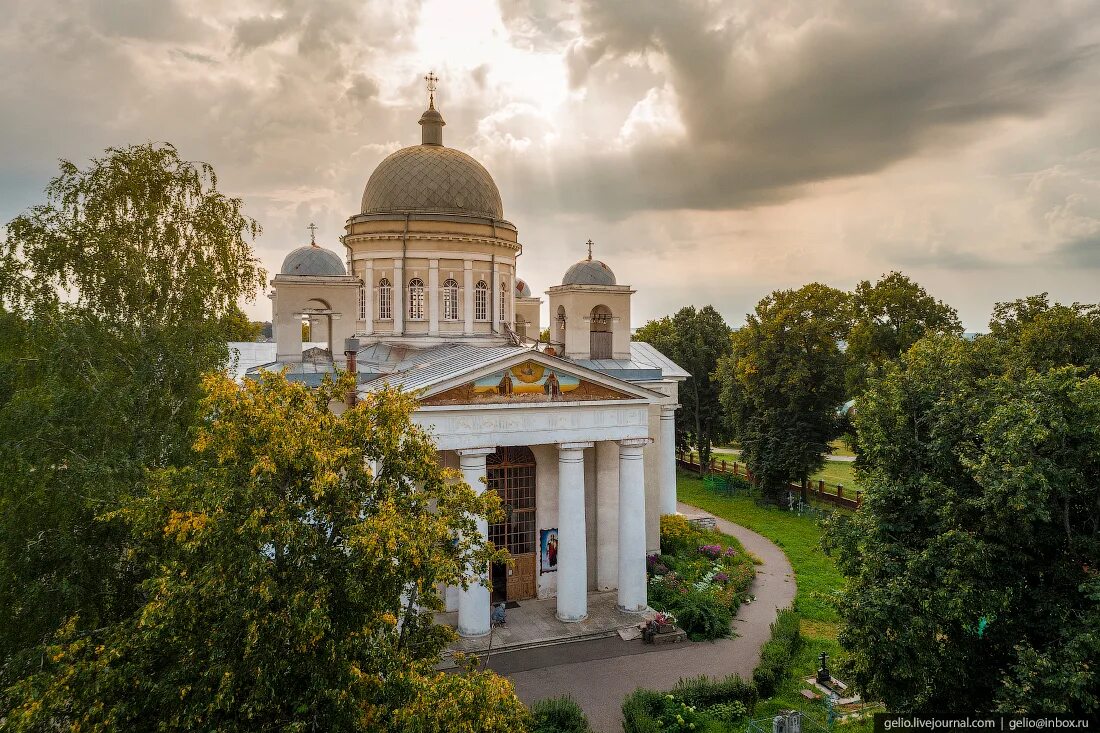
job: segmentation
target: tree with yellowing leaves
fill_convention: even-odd
[[[331,409],[354,385],[348,374],[312,389],[267,372],[260,380],[239,386],[222,375],[209,376],[190,463],[149,473],[147,490],[102,519],[125,524],[135,541],[127,560],[144,568],[136,614],[103,628],[85,629],[73,618],[47,647],[41,668],[6,689],[0,714],[11,730],[420,731],[510,731],[523,729],[528,715],[507,681],[489,672],[443,675],[432,668],[453,632],[432,620],[442,606],[438,586],[463,584],[468,562],[483,567],[504,555],[478,537],[474,518],[499,513],[499,501],[492,491],[479,495],[452,470],[441,468],[430,436],[410,422],[416,400],[391,388],[372,393],[339,415]]]

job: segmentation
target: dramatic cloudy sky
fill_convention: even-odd
[[[240,196],[266,229],[257,251],[273,273],[288,249],[304,242],[312,219],[326,245],[334,247],[372,169],[388,152],[419,141],[418,117],[425,104],[422,76],[431,68],[441,77],[440,107],[447,121],[444,142],[476,155],[494,175],[525,248],[520,269],[538,292],[557,282],[589,237],[623,282],[635,286],[634,325],[689,303],[714,303],[735,325],[768,290],[819,280],[842,288],[899,268],[957,307],[968,328],[982,329],[993,302],[1047,290],[1060,301],[1100,301],[1100,4],[1092,0],[833,1],[733,0],[395,0],[4,0],[0,32],[0,219],[35,203],[61,157],[83,162],[108,146],[153,140],[171,140],[187,158],[213,163],[225,192]],[[260,317],[270,309],[263,298],[249,310]]]

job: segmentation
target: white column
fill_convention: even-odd
[[[463,285],[464,291],[463,316],[464,314],[464,334],[469,336],[474,334],[474,292],[473,263],[469,260],[464,260],[464,281]]]
[[[515,264],[507,276],[508,288],[508,298],[506,302],[508,305],[508,326],[512,329],[516,329],[516,268]]]
[[[500,281],[501,275],[499,271],[499,265],[495,260],[492,264],[491,282],[489,284],[493,291],[488,294],[490,308],[491,330],[495,333],[502,333],[500,315],[503,304],[500,293]]]
[[[392,287],[393,325],[393,333],[400,334],[404,332],[404,296],[407,287],[403,267],[403,261],[399,259],[394,259],[394,281]]]
[[[426,306],[428,310],[429,320],[429,335],[437,335],[439,331],[439,311],[440,303],[439,292],[438,259],[429,259],[429,272],[427,290]]]
[[[473,579],[467,589],[459,591],[458,608],[458,634],[464,637],[475,637],[488,634],[490,630],[490,594],[486,584],[487,568],[471,568],[467,571]],[[460,457],[460,466],[464,481],[480,495],[486,488],[486,456],[494,452],[494,448],[476,448],[456,451]],[[488,535],[487,519],[477,518],[477,530],[483,541],[487,541]]]
[[[623,611],[634,612],[642,611],[647,607],[645,499],[643,448],[650,439],[632,439],[619,441],[619,513],[618,592],[618,605]]]
[[[597,588],[602,591],[610,590],[617,587],[618,555],[619,447],[615,441],[600,441],[595,444],[597,506],[596,513],[596,544]]]
[[[559,443],[559,463],[558,526],[557,619],[567,622],[582,621],[587,615],[587,560],[585,508],[584,466],[583,449],[593,446],[592,442]]]
[[[368,259],[365,263],[363,279],[365,287],[365,315],[363,332],[367,335],[372,334],[375,314],[374,295],[377,286],[375,279],[372,259]]]
[[[661,405],[659,443],[659,509],[661,515],[677,513],[676,485],[675,438],[675,413],[679,405]]]

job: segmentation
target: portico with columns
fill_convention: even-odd
[[[637,613],[647,609],[645,555],[660,548],[656,520],[661,494],[671,492],[658,474],[645,474],[645,451],[655,449],[650,433],[650,405],[641,399],[624,400],[612,404],[543,406],[493,405],[471,417],[468,411],[442,406],[422,406],[413,419],[434,432],[443,463],[460,469],[464,481],[478,491],[507,488],[493,474],[492,457],[513,446],[530,452],[533,462],[534,523],[506,536],[522,550],[535,549],[534,553],[512,552],[517,564],[526,560],[533,564],[537,582],[520,597],[513,597],[511,577],[494,587],[494,599],[556,598],[557,618],[566,624],[586,619],[588,593],[615,590],[620,610]],[[458,633],[466,637],[489,633],[490,591],[482,580],[489,576],[489,568],[470,568],[472,583],[467,589],[453,589],[447,594],[448,610],[458,610]],[[548,569],[534,540],[542,531],[556,532],[556,563]],[[490,535],[488,523],[480,522],[479,529],[487,539]],[[551,433],[559,433],[559,439],[548,443]]]

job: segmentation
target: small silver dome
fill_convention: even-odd
[[[516,297],[531,297],[532,293],[530,286],[522,279],[517,279],[515,283],[516,289]]]
[[[579,262],[570,267],[563,278],[562,285],[592,285],[611,286],[616,285],[616,278],[611,269],[602,261],[590,259],[586,259]]]
[[[279,274],[292,275],[331,276],[343,276],[347,274],[344,263],[336,253],[315,245],[307,245],[291,251],[284,260]]]

